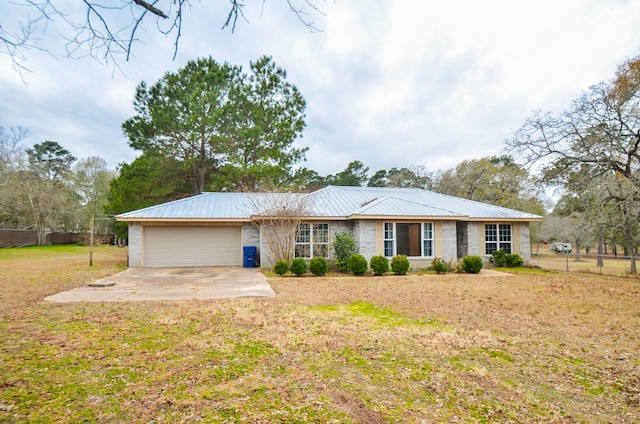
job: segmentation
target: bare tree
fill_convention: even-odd
[[[630,273],[633,275],[637,274],[636,258],[637,254],[637,247],[640,243],[640,228],[638,224],[640,220],[640,190],[636,187],[626,178],[618,174],[614,177],[608,178],[602,188],[603,204],[610,205],[613,212],[613,219],[611,223],[621,234],[624,245],[625,255],[630,258]]]
[[[75,166],[73,178],[74,191],[80,197],[80,204],[85,211],[84,215],[89,219],[89,242],[90,250],[89,265],[93,266],[93,252],[96,217],[101,218],[103,223],[111,223],[102,212],[107,202],[107,196],[110,181],[116,176],[116,172],[107,168],[107,163],[103,158],[96,156],[92,156],[81,160]]]
[[[313,194],[290,193],[262,193],[258,194],[247,194],[253,213],[253,221],[258,228],[269,252],[268,254],[272,262],[279,260],[291,261],[294,257],[295,243],[300,226],[304,220],[310,216],[314,200]]]
[[[0,227],[5,228],[20,228],[24,226],[26,218],[24,210],[16,199],[21,190],[17,189],[23,180],[22,175],[26,165],[26,152],[22,144],[28,133],[26,129],[18,127],[11,127],[7,128],[0,126]]]
[[[640,189],[640,58],[636,58],[621,65],[614,80],[594,85],[585,93],[574,101],[571,108],[558,116],[548,113],[536,112],[530,117],[512,139],[506,142],[512,156],[518,158],[521,164],[541,166],[542,175],[546,181],[556,181],[585,165],[589,166],[589,178],[596,178],[614,172],[623,176]]]
[[[0,17],[0,52],[11,56],[13,67],[19,72],[26,70],[27,51],[32,50],[49,51],[37,36],[47,32],[47,27],[51,22],[59,21],[68,29],[70,35],[61,37],[65,40],[67,53],[71,57],[88,55],[101,62],[117,64],[123,55],[128,62],[133,52],[134,44],[142,43],[143,23],[147,22],[154,23],[158,32],[173,40],[173,58],[177,55],[186,13],[191,7],[191,0],[83,0],[80,7],[56,0],[27,0],[22,4],[3,5],[4,14],[18,24],[10,28]],[[292,13],[307,27],[312,31],[319,31],[311,18],[315,15],[325,15],[316,0],[285,0]],[[235,31],[239,19],[247,21],[244,14],[245,0],[229,0],[229,12],[223,22],[222,29],[227,28]],[[16,18],[5,10],[10,6],[15,13],[20,12],[25,16]]]
[[[571,108],[559,115],[537,112],[528,119],[512,140],[506,142],[513,156],[518,158],[524,164],[540,166],[542,181],[563,186],[567,193],[571,194],[584,210],[589,210],[598,217],[591,221],[600,232],[605,227],[601,217],[609,216],[624,239],[625,249],[631,257],[631,272],[636,273],[635,257],[638,228],[636,224],[639,218],[637,204],[640,199],[640,56],[620,65],[613,79],[593,86],[574,101]],[[585,202],[585,194],[595,194],[595,202]]]
[[[19,127],[11,127],[6,129],[0,125],[0,187],[6,184],[9,178],[9,174],[20,168],[25,157],[25,152],[20,143],[26,138],[28,132],[25,128]]]

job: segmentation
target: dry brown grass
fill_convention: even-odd
[[[127,249],[113,246],[95,246],[93,254],[93,266],[89,266],[89,246],[67,246],[55,246],[0,249],[0,316],[42,299],[43,297],[76,287],[125,269],[127,257]]]
[[[632,407],[635,415],[640,405],[640,285],[636,280],[590,275],[560,273],[540,275],[518,275],[511,277],[488,277],[459,275],[388,277],[378,279],[306,280],[306,291],[286,279],[272,279],[271,284],[283,299],[290,299],[297,303],[310,305],[341,304],[362,300],[424,319],[435,319],[456,329],[451,333],[444,333],[443,346],[454,350],[479,348],[504,352],[529,373],[532,380],[539,378],[549,385],[559,387],[567,394],[573,392],[574,399],[567,398],[564,407],[583,412],[576,415],[587,421],[600,422],[599,415],[617,409],[606,402],[600,405],[595,399],[588,400],[569,382],[574,377],[566,368],[567,362],[584,365],[584,373],[596,379],[582,382],[594,389],[599,385],[603,391],[622,390],[620,400]],[[493,374],[489,380],[506,381],[513,370],[504,367],[505,375]],[[593,402],[586,409],[582,402]],[[615,382],[629,381],[620,387]],[[588,419],[590,407],[594,417]],[[524,380],[517,384],[528,385]]]
[[[52,304],[35,301],[51,293],[38,268],[50,269],[65,260],[22,262],[23,278],[32,285],[28,291],[4,283],[0,289],[2,299],[14,299],[0,318],[0,421],[115,422],[394,422],[638,422],[640,415],[640,285],[633,279],[565,273],[500,277],[473,275],[446,275],[316,278],[269,278],[278,297],[234,300],[92,304]],[[61,265],[57,272],[74,277],[50,279],[58,284],[83,284],[84,265],[73,262],[71,270]]]

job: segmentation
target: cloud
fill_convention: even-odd
[[[431,171],[451,167],[464,160],[502,153],[503,144],[534,109],[559,112],[590,85],[612,77],[618,64],[639,53],[640,37],[636,20],[640,13],[639,2],[578,0],[560,2],[547,0],[518,2],[502,0],[442,2],[411,0],[384,0],[373,6],[363,0],[318,3],[326,15],[309,15],[322,32],[312,32],[299,21],[283,0],[245,6],[246,22],[239,20],[235,32],[221,29],[228,12],[227,2],[193,3],[191,11],[187,12],[178,54],[173,61],[173,40],[158,34],[152,22],[146,23],[131,60],[114,69],[87,58],[78,60],[50,56],[38,51],[28,51],[31,73],[25,74],[26,83],[12,70],[7,56],[0,56],[0,89],[4,100],[0,106],[0,123],[5,126],[24,126],[32,130],[28,145],[55,139],[79,157],[100,155],[112,166],[135,157],[119,127],[133,113],[132,102],[136,86],[142,79],[152,84],[167,71],[175,71],[192,59],[205,56],[245,67],[263,54],[272,56],[277,65],[287,69],[288,80],[298,86],[307,101],[307,128],[295,145],[309,147],[306,166],[324,175],[341,171],[353,160],[360,160],[372,170],[423,164]],[[45,44],[59,46],[54,22],[46,33]]]

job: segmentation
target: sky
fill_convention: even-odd
[[[190,60],[210,56],[217,61],[248,67],[250,62],[266,55],[287,72],[287,80],[298,87],[307,102],[305,130],[294,146],[308,148],[307,161],[299,164],[327,176],[344,170],[350,161],[359,160],[369,167],[371,173],[384,168],[418,166],[432,172],[451,168],[463,161],[507,153],[503,145],[535,110],[559,113],[591,85],[612,79],[619,64],[640,54],[640,2],[631,0],[482,0],[431,1],[425,0],[315,0],[322,13],[316,13],[299,0],[290,0],[303,8],[319,31],[311,31],[290,11],[286,0],[248,1],[234,32],[222,28],[230,8],[228,1],[193,1],[183,17],[183,28],[178,53],[173,60],[174,38],[159,34],[154,18],[146,21],[130,60],[120,58],[117,66],[92,59],[81,49],[72,59],[66,56],[68,28],[60,17],[36,26],[39,46],[48,51],[33,49],[24,52],[28,71],[16,72],[8,55],[0,53],[0,126],[28,128],[30,134],[22,143],[27,147],[48,140],[57,141],[79,159],[99,155],[114,169],[121,163],[130,163],[140,154],[129,147],[120,125],[134,114],[132,103],[137,85],[143,80],[152,85],[167,72],[176,72]],[[5,0],[0,0],[0,26],[10,30],[34,12]],[[70,18],[81,16],[83,3],[56,2]],[[161,8],[170,1],[160,0],[156,5]]]

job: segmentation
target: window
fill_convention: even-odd
[[[295,257],[310,258],[319,256],[324,257],[328,257],[328,243],[329,239],[328,224],[314,224],[304,223],[299,226],[296,236],[295,253]]]
[[[394,225],[393,223],[384,223],[384,257],[390,257],[394,256],[394,233],[393,229]]]
[[[412,257],[427,257],[434,256],[434,238],[433,223],[389,223],[384,223],[384,256],[391,257],[400,254]]]
[[[301,224],[298,229],[296,234],[295,257],[309,258],[311,250],[311,228],[310,224]]]
[[[312,239],[313,240],[312,247],[312,256],[314,257],[318,256],[323,257],[328,257],[328,247],[329,237],[328,224],[313,224]]]
[[[433,225],[430,223],[423,223],[423,252],[422,256],[433,256]]]
[[[512,247],[511,224],[485,224],[485,251],[487,255],[491,255],[494,251],[502,249],[506,253],[512,253]]]

